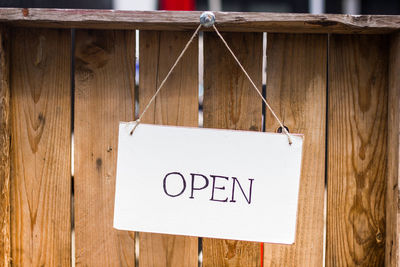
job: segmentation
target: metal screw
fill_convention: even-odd
[[[210,27],[214,25],[215,21],[215,16],[213,12],[203,12],[200,17],[200,24],[205,27]]]

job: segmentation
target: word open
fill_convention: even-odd
[[[189,199],[194,199],[197,191],[201,191],[207,189],[209,186],[211,189],[209,201],[226,202],[236,202],[237,195],[241,195],[248,204],[251,204],[252,199],[253,183],[254,179],[249,178],[247,185],[242,185],[237,177],[230,177],[218,175],[209,175],[209,177],[205,175],[196,173],[190,173],[190,193]],[[163,189],[165,194],[170,197],[178,197],[183,195],[187,188],[187,183],[185,176],[179,172],[171,172],[166,174],[163,180]],[[227,184],[231,185],[228,192]]]

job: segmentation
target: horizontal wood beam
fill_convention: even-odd
[[[193,30],[198,24],[201,11],[127,11],[105,10],[47,9],[0,8],[0,22],[9,23],[16,26],[33,27],[78,28],[117,29],[162,30]],[[277,13],[215,12],[217,25],[223,31],[256,32],[264,32],[319,33],[345,33],[382,34],[400,31],[400,16],[374,15],[338,15],[326,14],[320,15]]]

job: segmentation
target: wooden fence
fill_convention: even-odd
[[[305,134],[296,244],[292,245],[264,244],[263,254],[258,243],[118,231],[112,228],[117,147],[118,122],[134,120],[136,104],[142,109],[198,24],[200,12],[136,12],[24,9],[0,9],[0,252],[1,266],[70,266],[73,261],[82,266],[182,266],[197,266],[200,246],[203,266],[261,266],[305,266],[355,266],[399,266],[398,209],[400,90],[400,16],[363,16],[250,13],[216,13],[217,25],[261,91],[263,54],[266,53],[266,97],[290,131]],[[278,126],[231,57],[213,32],[205,31],[203,40],[204,62],[204,96],[203,107],[204,127],[239,129],[258,131],[276,131]],[[145,117],[146,123],[197,126],[199,118],[199,45],[194,41]],[[135,87],[135,30],[139,30],[139,85]],[[74,133],[74,178],[71,178],[71,137]],[[267,32],[267,45],[263,48],[263,32]],[[138,243],[140,253],[134,253]]]

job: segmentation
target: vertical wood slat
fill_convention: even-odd
[[[204,102],[203,111],[205,128],[223,128],[245,130],[260,131],[262,127],[262,101],[223,44],[216,34],[206,32],[204,36]],[[260,266],[260,243],[239,241],[203,238],[203,266]],[[257,86],[261,91],[262,75],[262,33],[223,33],[224,37]]]
[[[0,266],[9,267],[11,258],[10,255],[11,248],[10,239],[10,136],[11,132],[10,119],[10,98],[9,75],[9,30],[4,26],[0,26]]]
[[[385,266],[391,266],[396,267],[400,266],[399,257],[399,236],[400,232],[399,207],[399,155],[400,109],[400,34],[398,33],[391,36],[390,60],[389,65],[388,120],[388,162],[386,206],[386,217],[385,260]]]
[[[292,133],[300,133],[305,135],[304,143],[298,208],[296,240],[294,245],[264,244],[264,266],[322,266],[324,222],[325,159],[326,116],[327,42],[327,35],[305,34],[279,34],[267,33],[267,82],[266,97],[273,109]],[[267,109],[266,114],[266,132],[274,132],[278,129],[279,125]]]
[[[197,127],[198,123],[198,42],[196,38],[191,45],[167,81],[159,94],[144,116],[141,122],[170,125],[191,126]],[[139,49],[140,59],[139,98],[140,112],[143,110],[161,82],[164,78],[189,39],[192,33],[180,32],[140,31],[140,44]],[[148,233],[140,233],[140,252],[139,260],[140,266],[198,266],[198,239],[194,237],[167,235]]]
[[[134,119],[135,31],[114,31],[76,30],[75,59],[75,120],[74,124],[75,160],[75,225],[76,247],[76,264],[86,266],[135,266],[135,241],[133,232],[119,231],[113,228],[113,217],[118,131],[119,121],[129,121]]]
[[[71,43],[69,30],[59,30],[16,28],[12,30],[11,77],[12,128],[11,195],[11,215],[12,263],[16,266],[69,266],[71,261],[70,252],[71,244],[70,199],[71,190],[70,149],[71,103],[70,76]]]
[[[388,44],[386,36],[362,35],[332,35],[330,39],[329,64],[329,95],[328,174],[327,241],[326,266],[383,266],[385,258],[385,197],[387,168],[386,163],[387,120],[388,74]]]

